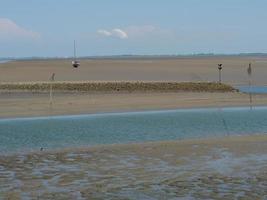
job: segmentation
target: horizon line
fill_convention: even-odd
[[[267,56],[267,53],[229,53],[231,54],[223,53],[194,53],[190,54],[123,54],[105,55],[101,55],[83,56],[79,56],[76,58],[82,59],[93,58],[91,59],[98,58],[127,58],[131,57],[142,58],[158,58],[156,57],[161,58],[167,57],[171,58],[178,57],[189,57],[200,56],[198,57],[204,56],[202,57],[209,56],[211,57],[216,56]],[[40,59],[71,59],[74,57],[72,56],[10,56],[6,57],[0,57],[0,60],[17,60]]]

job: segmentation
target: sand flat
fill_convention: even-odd
[[[47,93],[10,92],[4,92],[0,93],[0,118],[19,117],[31,117],[38,116],[61,115],[69,115],[86,114],[104,112],[121,112],[130,111],[153,110],[187,108],[208,107],[214,107],[216,108],[232,106],[249,106],[249,96],[245,94],[231,92],[229,93],[188,92],[168,93],[155,93],[151,92],[145,93],[92,93],[94,94],[86,93],[55,93],[54,95],[52,108],[49,103],[49,94]],[[253,105],[267,105],[267,95],[253,95]]]
[[[253,84],[263,85],[267,84],[265,68],[266,68],[267,58],[263,56],[259,57],[233,56],[197,56],[195,57],[163,58],[138,58],[116,59],[88,59],[82,60],[82,66],[78,69],[71,68],[70,60],[48,60],[16,61],[0,64],[0,82],[18,82],[47,81],[52,73],[56,73],[56,81],[154,81],[218,81],[218,74],[217,63],[224,63],[222,75],[224,83],[235,85],[248,85],[247,69],[249,61],[253,63]],[[194,93],[190,92],[168,93],[105,93],[96,94],[88,93],[58,93],[54,95],[54,101],[52,110],[49,106],[49,94],[45,94],[35,93],[35,94],[19,92],[13,93],[0,92],[0,118],[17,117],[58,115],[79,114],[84,114],[100,112],[113,112],[143,110],[172,109],[180,108],[201,107],[244,106],[250,105],[248,95],[235,93]],[[267,105],[266,95],[255,95],[253,105]]]
[[[2,92],[0,95],[0,118],[21,117],[46,116],[53,115],[71,115],[86,114],[104,112],[123,112],[132,111],[153,110],[203,107],[213,107],[217,108],[231,106],[249,106],[249,96],[245,94],[231,92],[229,93],[205,93],[189,92],[167,93],[157,93],[153,92],[143,93],[68,93],[54,93],[53,106],[50,108],[49,99],[49,93],[10,92]],[[253,100],[253,105],[267,105],[267,95],[254,95]]]
[[[114,59],[91,59],[81,60],[81,67],[77,69],[72,68],[70,60],[52,60],[18,61],[0,64],[0,82],[47,81],[52,73],[56,73],[56,81],[138,81],[187,81],[218,81],[218,73],[217,64],[222,62],[224,67],[222,73],[223,82],[230,84],[248,84],[247,69],[249,62],[253,62],[253,74],[254,84],[262,85],[267,83],[266,77],[267,75],[266,69],[267,57],[223,56],[199,57],[195,57],[165,58],[142,58]]]

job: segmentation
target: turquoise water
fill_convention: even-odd
[[[24,151],[38,150],[42,147],[45,149],[55,149],[106,144],[129,143],[151,141],[173,140],[182,139],[218,137],[228,135],[261,134],[267,132],[267,107],[256,107],[251,110],[247,108],[204,109],[187,109],[167,111],[153,111],[143,112],[121,113],[100,114],[73,116],[32,118],[18,119],[0,119],[0,153]]]
[[[252,87],[248,86],[237,86],[236,88],[241,92],[247,93],[251,93],[250,92],[254,94],[267,94],[267,86],[250,86]]]

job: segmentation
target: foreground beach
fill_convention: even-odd
[[[180,141],[124,145],[113,145],[101,146],[84,149],[72,149],[61,151],[34,153],[26,155],[0,156],[0,186],[0,198],[7,199],[130,199],[169,199],[173,198],[194,199],[267,199],[267,193],[267,147],[267,136],[260,136],[229,137],[217,139]]]

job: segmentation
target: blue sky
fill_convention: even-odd
[[[14,56],[18,57],[29,56],[71,56],[73,51],[73,40],[77,39],[78,50],[78,56],[136,54],[144,54],[149,55],[158,54],[228,53],[267,52],[267,28],[265,20],[267,19],[267,0],[131,0],[25,0],[0,0],[0,57]]]

